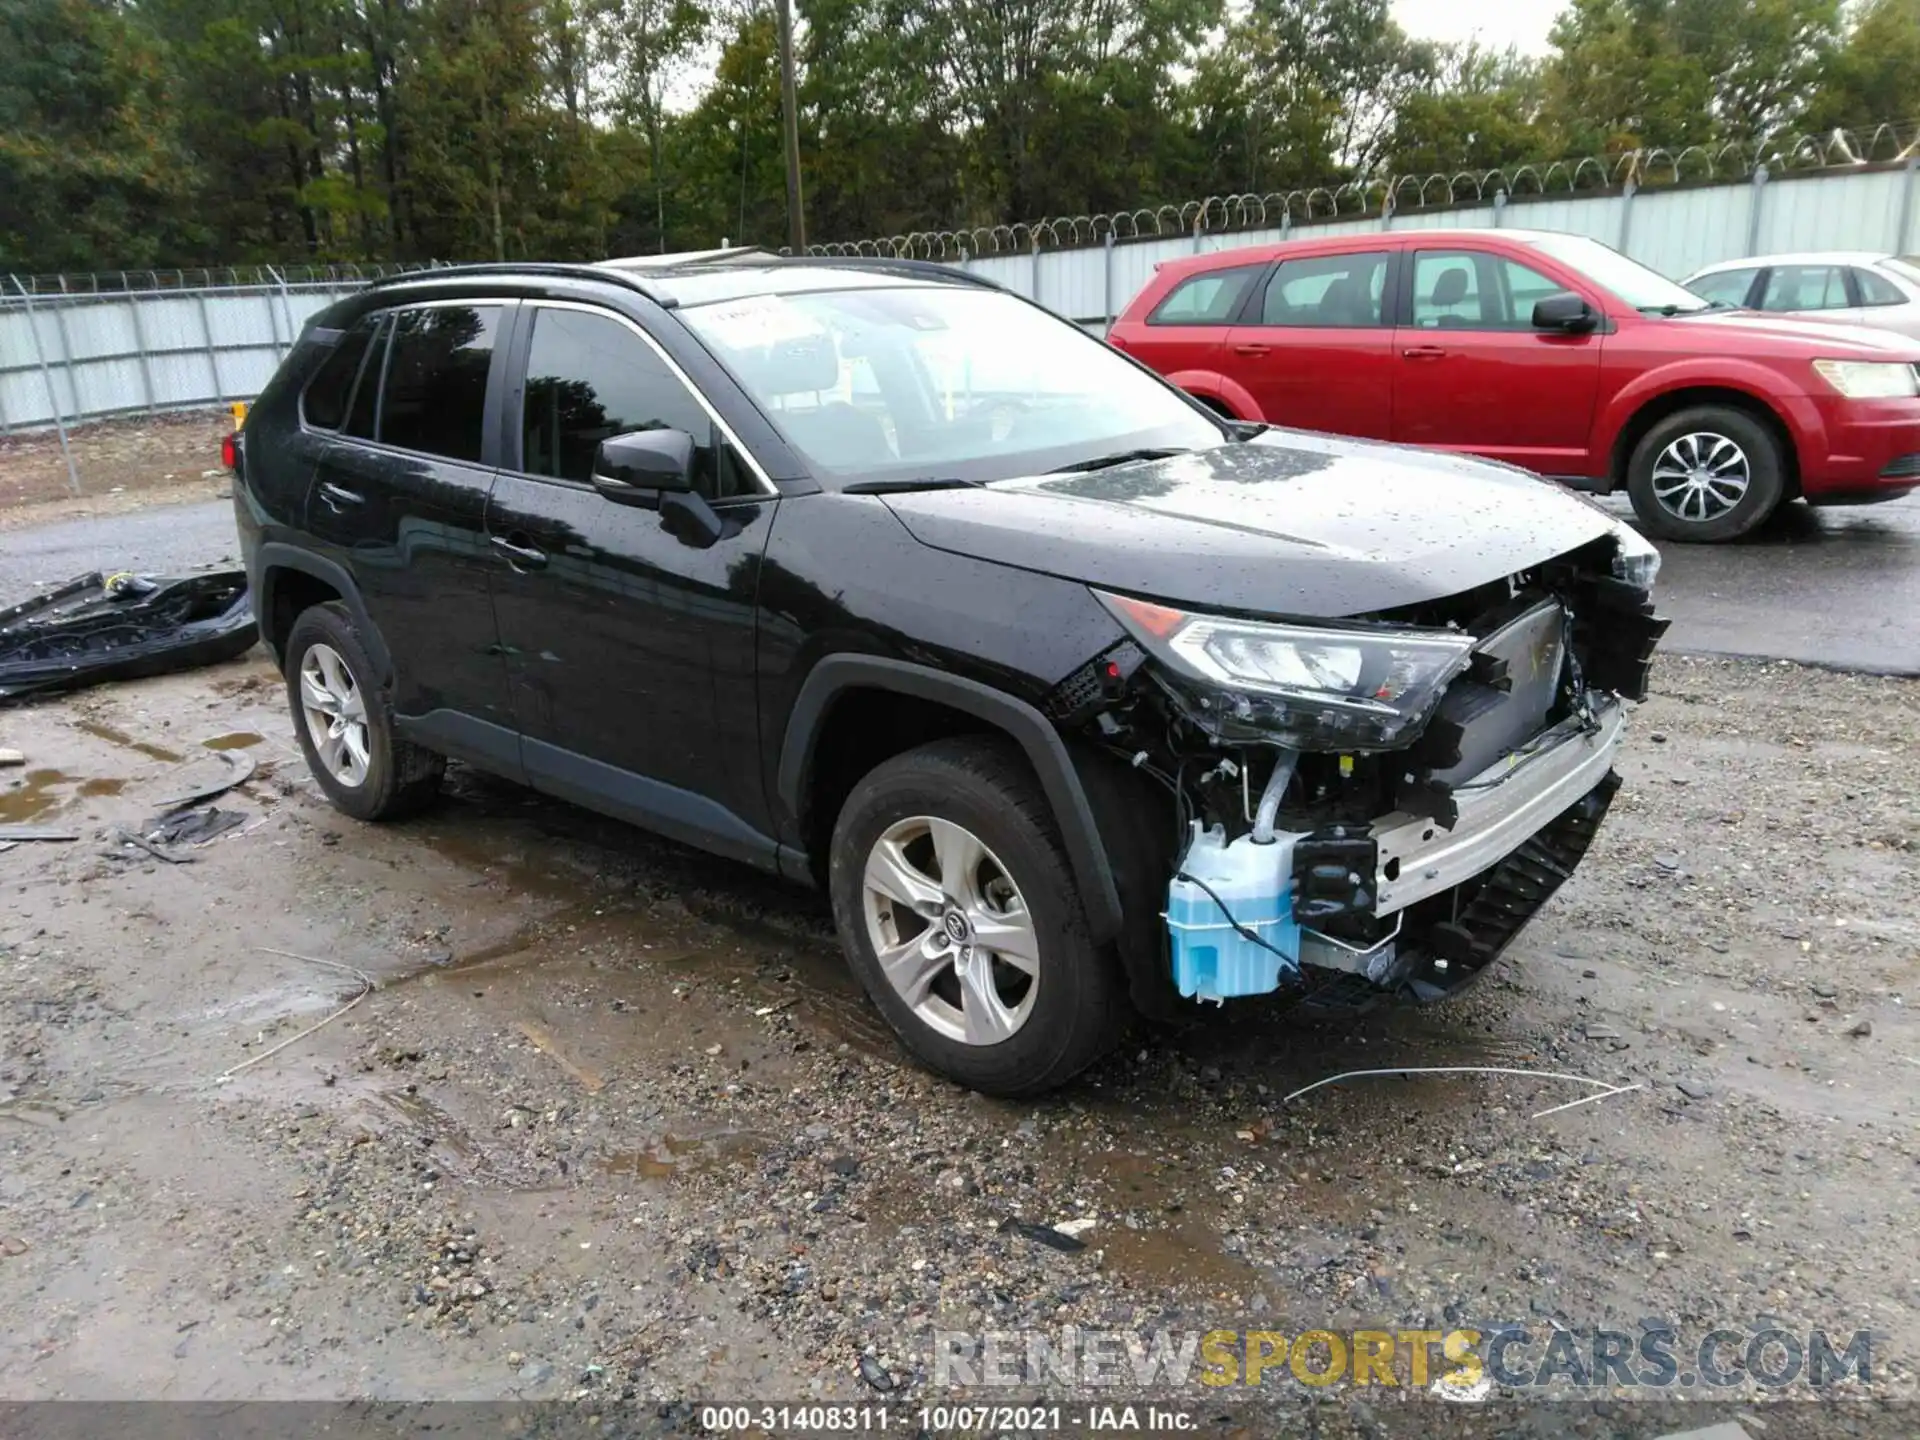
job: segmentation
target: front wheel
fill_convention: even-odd
[[[1115,959],[1091,941],[1073,877],[1044,796],[1017,748],[992,738],[962,738],[932,743],[883,762],[857,785],[842,808],[831,844],[829,880],[836,921],[853,970],[908,1050],[928,1067],[985,1094],[1028,1096],[1056,1087],[1087,1066],[1118,1037],[1128,1011]]]
[[[1702,406],[1679,411],[1655,424],[1636,446],[1629,463],[1628,492],[1642,526],[1655,537],[1684,542],[1717,542],[1735,539],[1757,527],[1778,507],[1785,493],[1785,460],[1779,440],[1764,423],[1743,411],[1723,406]]]

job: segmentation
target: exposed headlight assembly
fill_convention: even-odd
[[[1651,542],[1625,524],[1617,524],[1614,533],[1616,548],[1611,564],[1611,571],[1614,577],[1645,593],[1651,592],[1661,566],[1661,555]]]
[[[1430,717],[1448,683],[1469,665],[1473,636],[1445,631],[1322,628],[1253,621],[1189,611],[1097,590],[1095,594],[1142,648],[1165,666],[1221,738],[1269,740],[1305,750],[1367,751],[1396,749],[1413,741]]]
[[[1817,358],[1813,363],[1814,370],[1843,396],[1852,399],[1908,398],[1920,393],[1920,382],[1912,365],[1904,363],[1868,362]]]

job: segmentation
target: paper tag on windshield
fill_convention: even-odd
[[[756,296],[703,309],[700,313],[701,328],[722,345],[737,349],[763,348],[798,339],[817,337],[826,333],[814,320],[779,296]]]

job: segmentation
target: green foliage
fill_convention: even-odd
[[[0,270],[92,269],[286,260],[584,258],[737,243],[784,244],[785,188],[775,22],[764,0],[0,0]],[[1563,155],[1760,138],[1791,130],[1920,119],[1920,0],[1865,0],[1843,17],[1837,0],[1566,0],[1544,59],[1412,41],[1392,20],[1390,0],[795,0],[802,164],[810,236],[842,240],[1150,207],[1164,201],[1473,171]]]

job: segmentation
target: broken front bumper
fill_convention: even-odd
[[[1432,820],[1401,814],[1386,816],[1373,827],[1378,850],[1375,916],[1389,916],[1431,896],[1449,890],[1493,867],[1599,784],[1611,768],[1624,728],[1624,705],[1610,697],[1595,697],[1591,727],[1576,716],[1546,730],[1524,747],[1454,788],[1459,818],[1449,831]]]

